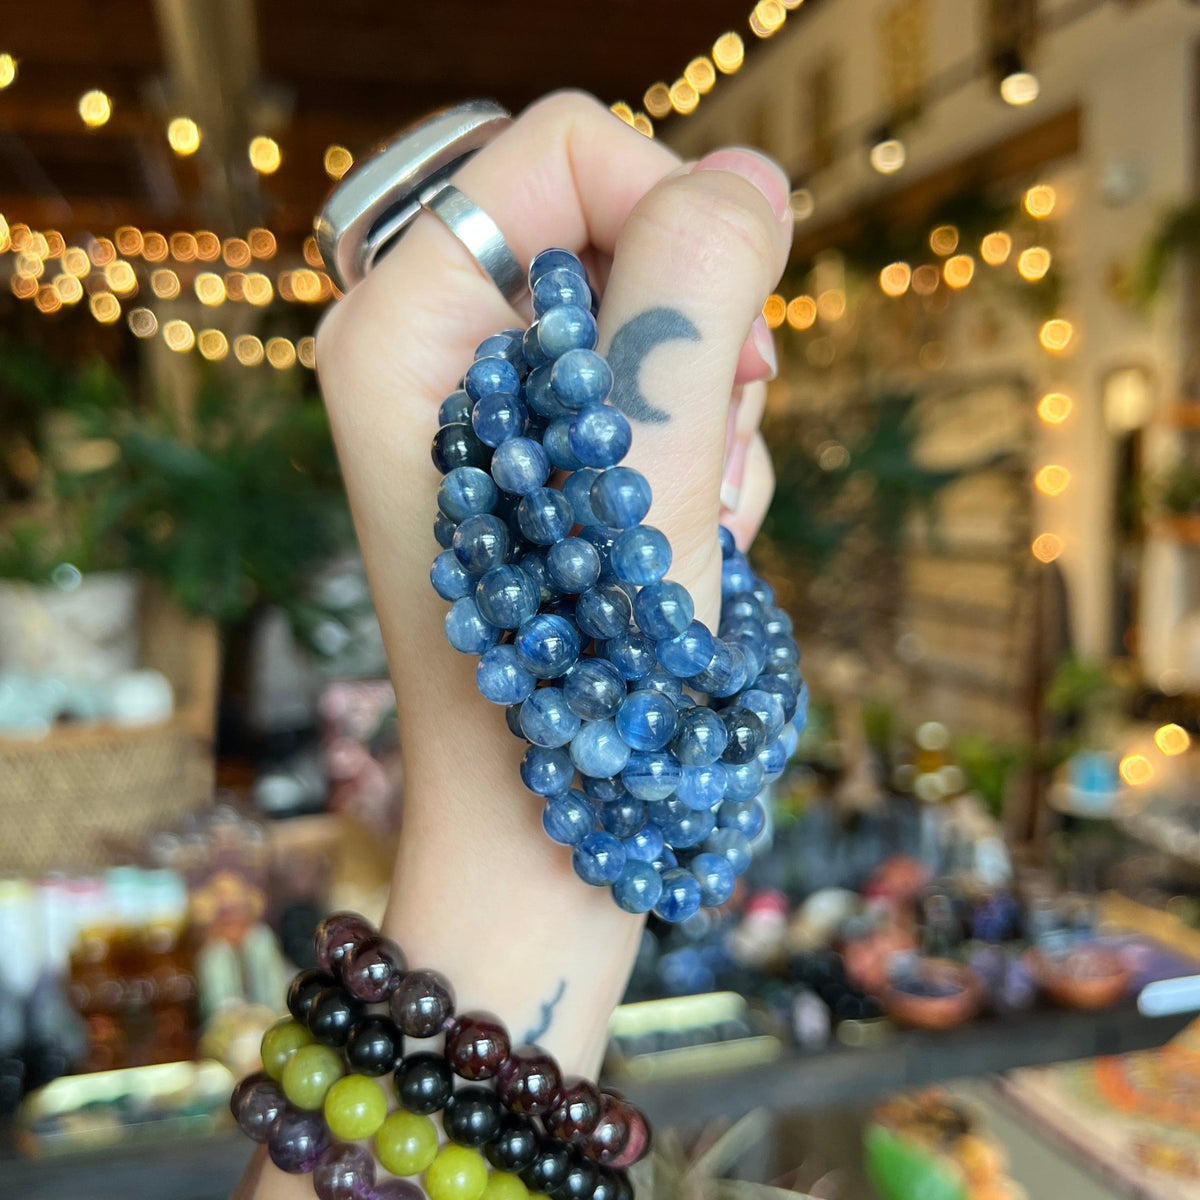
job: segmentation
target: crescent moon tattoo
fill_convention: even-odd
[[[652,405],[641,391],[639,377],[643,361],[658,345],[675,340],[700,341],[702,337],[695,325],[678,309],[657,306],[629,319],[614,336],[606,356],[614,378],[610,402],[630,418],[649,423],[667,423],[670,418],[668,413]]]

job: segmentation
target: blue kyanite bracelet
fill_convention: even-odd
[[[438,595],[451,603],[444,625],[453,648],[479,657],[476,682],[485,698],[505,707],[509,730],[529,744],[521,766],[522,781],[544,801],[542,822],[549,839],[571,849],[574,870],[589,885],[608,887],[620,908],[677,922],[729,899],[766,821],[760,794],[783,770],[805,724],[807,694],[790,620],[724,528],[718,529],[723,562],[721,623],[716,635],[696,619],[688,589],[669,578],[672,550],[662,531],[644,523],[651,511],[651,487],[638,471],[619,465],[633,439],[628,419],[606,402],[613,383],[610,367],[594,349],[598,337],[586,272],[574,254],[555,248],[536,256],[528,274],[536,320],[529,330],[506,330],[484,340],[458,389],[442,404],[432,454],[442,476],[434,532],[442,552],[434,559],[430,578]]]

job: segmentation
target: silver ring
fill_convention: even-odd
[[[525,273],[494,221],[455,186],[446,184],[424,203],[424,208],[437,217],[462,244],[509,302],[514,304],[526,291]]]

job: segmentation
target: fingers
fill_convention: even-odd
[[[761,433],[756,432],[748,442],[743,483],[733,508],[722,513],[722,521],[734,535],[738,548],[744,552],[748,550],[757,535],[771,502],[775,487],[775,476],[769,452]]]
[[[723,512],[737,510],[746,469],[750,445],[760,426],[766,400],[766,383],[761,380],[736,389],[728,423],[725,462],[721,483],[720,500]]]

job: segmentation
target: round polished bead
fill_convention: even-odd
[[[652,690],[640,690],[629,693],[615,717],[616,726],[622,739],[634,751],[657,751],[666,747],[674,735],[678,720],[678,711],[675,704],[670,698]]]
[[[721,609],[722,623],[733,620],[749,620],[761,623],[763,610],[761,604],[750,591],[723,595]]]
[[[605,832],[596,832],[588,835],[575,846],[572,855],[572,865],[577,875],[585,882],[594,886],[604,886],[613,884],[621,877],[626,858],[624,845],[619,839]]]
[[[671,700],[675,705],[678,712],[692,704],[691,698],[683,696],[683,686],[680,680],[664,669],[656,665],[653,669],[629,684],[632,691],[653,691]]]
[[[735,829],[725,828],[716,830],[709,835],[705,843],[705,849],[726,859],[737,875],[743,874],[750,864],[752,853],[749,841],[744,834]]]
[[[631,837],[645,824],[647,818],[644,802],[624,793],[619,799],[601,805],[599,812],[599,820],[603,830],[622,840]]]
[[[537,369],[550,363],[550,357],[541,349],[538,325],[536,319],[526,330],[522,342],[522,350],[524,358],[532,373]]]
[[[602,648],[602,653],[618,670],[624,679],[631,682],[641,679],[652,671],[656,664],[654,641],[638,631],[629,631],[605,642]]]
[[[446,475],[439,486],[437,495],[438,509],[455,521],[460,522],[470,515],[492,512],[498,499],[498,490],[490,475],[477,467],[463,466],[455,468]]]
[[[623,784],[632,795],[645,801],[663,800],[672,795],[679,783],[682,775],[682,769],[677,759],[668,751],[633,751],[621,775]]]
[[[376,932],[372,925],[357,913],[346,911],[331,913],[318,924],[314,933],[314,945],[318,963],[325,972],[335,973],[343,957],[360,941]]]
[[[352,995],[367,1003],[376,1003],[386,1000],[395,989],[406,967],[404,956],[398,945],[392,940],[377,934],[360,942],[342,961],[339,972],[343,984]]]
[[[479,579],[475,591],[475,603],[481,617],[492,626],[502,629],[516,629],[536,613],[540,599],[540,590],[531,576],[518,565],[507,564],[490,569]]]
[[[310,1030],[296,1021],[285,1018],[268,1028],[262,1038],[260,1052],[264,1070],[273,1079],[280,1080],[287,1062],[300,1047],[313,1043],[314,1039]],[[311,1008],[311,997],[308,1006]]]
[[[442,1119],[443,1128],[448,1138],[456,1144],[473,1148],[481,1147],[493,1138],[500,1129],[502,1113],[501,1100],[496,1092],[488,1088],[476,1085],[468,1085],[455,1092],[446,1103]]]
[[[582,786],[585,793],[589,798],[598,803],[606,805],[628,797],[619,777],[599,777],[584,775],[582,779]]]
[[[365,1075],[378,1076],[393,1070],[402,1053],[403,1039],[400,1031],[393,1022],[383,1015],[369,1014],[356,1021],[350,1031],[345,1048],[346,1060],[352,1069]]]
[[[479,575],[504,563],[510,547],[510,537],[507,525],[497,515],[486,513],[469,516],[460,522],[454,533],[452,548],[460,564],[471,574]]]
[[[574,788],[564,794],[548,799],[543,809],[542,818],[543,829],[553,842],[563,845],[576,845],[595,830],[596,816],[594,807],[587,797]]]
[[[527,551],[519,557],[518,564],[527,572],[537,585],[539,589],[540,603],[544,605],[549,603],[557,597],[557,591],[551,587],[545,563],[545,548],[536,547]]]
[[[794,724],[789,722],[784,727],[779,736],[779,744],[782,748],[785,761],[791,758],[797,747],[800,735]]]
[[[533,543],[549,546],[566,537],[570,531],[573,521],[570,503],[561,491],[552,488],[540,487],[521,497],[517,512],[519,526],[523,536]]]
[[[474,359],[478,359],[496,356],[504,358],[520,371],[524,363],[522,349],[524,329],[514,327],[499,332],[484,339],[475,350]]]
[[[612,890],[614,900],[622,910],[635,914],[643,914],[652,910],[659,901],[662,893],[662,878],[651,862],[629,857],[628,841],[626,844],[626,861],[621,875],[614,884]]]
[[[721,711],[720,715],[729,736],[727,744],[722,756],[724,761],[737,765],[748,761],[756,756],[765,743],[766,733],[763,723],[757,715],[745,708],[735,705]]]
[[[431,1115],[444,1108],[454,1089],[453,1076],[450,1066],[442,1055],[426,1052],[419,1052],[407,1055],[396,1069],[394,1077],[394,1088],[401,1106],[407,1111],[421,1115]]]
[[[697,811],[712,809],[720,802],[724,795],[727,783],[725,766],[720,761],[702,766],[684,767],[676,789],[676,797],[689,808]]]
[[[663,890],[655,911],[662,919],[672,923],[684,921],[699,910],[701,901],[701,891],[700,884],[690,872],[680,868],[663,871],[662,880]]]
[[[495,1169],[507,1172],[520,1172],[532,1164],[538,1155],[541,1145],[536,1126],[530,1118],[510,1114],[503,1117],[499,1131],[490,1141],[485,1149],[485,1154]]]
[[[511,1044],[507,1031],[501,1022],[490,1014],[474,1012],[458,1015],[446,1030],[445,1056],[455,1072],[463,1078],[473,1081],[493,1078],[509,1055]]]
[[[498,356],[477,358],[468,369],[463,381],[463,388],[471,399],[477,402],[483,397],[498,393],[516,395],[520,387],[520,377],[512,363]]]
[[[442,551],[434,560],[430,572],[431,582],[436,592],[444,599],[453,601],[466,596],[474,590],[475,580],[465,569],[450,549]]]
[[[643,632],[652,638],[663,639],[677,636],[688,629],[694,616],[694,605],[689,592],[682,585],[672,581],[662,581],[641,588],[634,602],[635,619]]]
[[[334,986],[323,990],[314,997],[309,1011],[308,1026],[316,1040],[328,1046],[344,1046],[352,1026],[363,1014],[362,1003],[342,987]]]
[[[351,1074],[336,1080],[324,1095],[323,1110],[328,1127],[334,1137],[346,1141],[357,1141],[373,1136],[382,1124],[387,1114],[387,1100],[381,1087],[374,1079],[358,1074]]]
[[[554,1139],[543,1139],[539,1145],[537,1154],[532,1163],[519,1172],[522,1180],[532,1192],[547,1194],[565,1180],[572,1160],[571,1152],[566,1145]]]
[[[565,249],[555,247],[540,251],[531,261],[528,271],[528,281],[531,289],[544,274],[559,269],[566,269],[586,279],[586,273],[579,258],[573,253]]]
[[[651,1132],[648,1120],[643,1113],[628,1101],[622,1097],[617,1099],[624,1109],[624,1114],[629,1131],[624,1150],[620,1152],[612,1163],[612,1167],[624,1177],[623,1171],[644,1158],[651,1148]]]
[[[783,701],[779,695],[755,687],[751,687],[742,692],[738,699],[738,704],[757,715],[764,726],[766,739],[770,741],[776,738],[782,730],[785,720]]]
[[[525,1185],[518,1175],[500,1171],[493,1171],[489,1176],[482,1200],[529,1200],[529,1192]]]
[[[443,1147],[425,1173],[424,1186],[430,1200],[480,1200],[487,1185],[488,1174],[487,1163],[481,1155],[472,1149],[452,1144]]]
[[[741,592],[752,591],[754,582],[754,576],[753,572],[744,556],[738,553],[723,561],[721,588],[723,596]]]
[[[528,412],[524,403],[514,394],[499,392],[487,395],[478,400],[474,407],[471,419],[473,428],[477,436],[486,446],[497,447],[509,439],[521,436],[526,432],[528,421]]]
[[[266,1143],[272,1162],[283,1171],[294,1174],[309,1173],[314,1169],[331,1142],[322,1114],[284,1107],[272,1126]]]
[[[624,531],[618,538],[612,550],[612,564],[617,577],[624,582],[637,586],[643,586],[658,582],[664,577],[671,564],[672,556],[670,544],[661,530],[645,525],[638,525]]]
[[[287,1103],[278,1084],[263,1072],[256,1072],[240,1081],[233,1091],[230,1102],[231,1111],[241,1131],[256,1142],[262,1143],[266,1141],[271,1127]]]
[[[299,972],[289,984],[286,1001],[288,1009],[297,1022],[306,1023],[309,1010],[313,999],[318,992],[336,983],[334,977],[319,969],[310,969]]]
[[[391,1016],[404,1035],[416,1038],[432,1037],[441,1031],[454,1012],[454,993],[449,980],[439,972],[429,969],[412,970],[404,976],[389,1002]]]
[[[632,431],[628,418],[618,410],[607,405],[597,404],[583,409],[571,424],[568,434],[570,448],[585,465],[597,468],[613,467],[622,460],[628,452],[632,443]]]
[[[571,415],[556,397],[551,386],[552,363],[548,361],[531,372],[526,380],[524,394],[527,406],[534,417],[547,421],[552,421],[558,418]]]
[[[457,529],[457,523],[439,511],[435,517],[433,528],[434,537],[440,547],[448,550],[453,548],[453,536]]]
[[[734,676],[734,666],[733,653],[728,643],[717,638],[713,645],[713,655],[706,667],[688,680],[689,685],[695,690],[714,695],[724,693]]]
[[[748,801],[758,796],[766,780],[762,765],[756,757],[747,762],[734,765],[727,764],[726,779],[727,779],[725,799],[735,801]]]
[[[592,1200],[633,1200],[633,1195],[631,1187],[627,1198],[623,1198],[620,1183],[625,1178],[624,1173],[613,1168],[597,1167],[598,1176],[597,1182],[592,1194]]]
[[[564,749],[549,749],[531,746],[525,753],[520,768],[521,778],[526,787],[534,794],[547,797],[560,795],[569,789],[575,777],[575,766],[568,751]]]
[[[574,348],[594,349],[597,341],[597,328],[595,320],[585,307],[570,304],[557,306],[540,315],[537,323],[539,345],[548,358],[557,359]]]
[[[476,680],[479,690],[484,697],[494,703],[507,705],[523,702],[535,689],[537,679],[521,665],[514,647],[508,644],[494,645],[485,652],[476,668]]]
[[[787,753],[782,740],[776,740],[767,744],[759,753],[757,757],[759,762],[763,765],[765,781],[769,783],[779,778],[786,767],[787,761]]]
[[[464,390],[459,389],[452,393],[444,400],[439,408],[438,421],[439,426],[443,426],[457,423],[465,423],[470,421],[474,403]]]
[[[612,371],[604,358],[589,349],[572,349],[561,355],[554,364],[551,373],[551,385],[557,399],[567,410],[580,410],[603,403],[610,393],[613,383]]]
[[[683,765],[687,767],[705,766],[719,760],[728,742],[728,732],[719,714],[705,707],[692,705],[679,714],[677,727],[672,744],[672,750]]]
[[[755,799],[737,801],[727,799],[717,808],[717,824],[720,829],[730,828],[735,829],[752,841],[764,829],[766,817],[763,806]]]
[[[376,1182],[366,1200],[426,1200],[426,1195],[422,1188],[417,1184],[408,1179],[398,1178],[387,1178]],[[617,1200],[633,1200],[632,1193],[628,1196]]]
[[[618,710],[626,694],[625,682],[621,674],[614,665],[603,659],[585,658],[572,667],[566,675],[563,684],[564,696],[572,711],[585,720],[600,720],[613,716]]]
[[[698,810],[688,809],[681,801],[672,800],[672,815],[659,823],[666,844],[673,849],[686,849],[699,845],[715,830],[715,814],[710,810]]]
[[[400,1110],[390,1114],[375,1135],[375,1149],[377,1157],[386,1170],[395,1175],[412,1176],[425,1171],[435,1159],[438,1151],[438,1132],[429,1117]]]
[[[572,623],[561,616],[540,613],[527,620],[518,630],[514,645],[520,665],[537,678],[550,679],[559,678],[567,674],[577,661],[581,647],[579,635]]]
[[[603,1092],[601,1096],[601,1112],[596,1125],[584,1145],[584,1154],[592,1161],[606,1165],[610,1164],[625,1150],[630,1134],[630,1119],[629,1108],[625,1103],[609,1093]],[[694,886],[696,881],[688,876]]]
[[[569,745],[572,760],[581,772],[587,775],[607,777],[618,775],[629,761],[630,750],[621,738],[614,722],[610,720],[591,720],[584,723],[581,729]]]
[[[556,1105],[543,1116],[543,1126],[549,1135],[561,1141],[568,1142],[587,1136],[595,1127],[601,1114],[601,1096],[596,1086],[586,1079],[574,1078],[564,1082],[562,1093]]]
[[[630,859],[648,863],[653,863],[660,858],[665,845],[662,833],[657,824],[648,823],[639,831],[623,841],[626,849],[627,867]]]
[[[523,702],[521,710],[521,729],[526,738],[533,744],[550,748],[566,746],[578,732],[581,726],[580,718],[569,708],[561,688],[539,688]]]
[[[329,1045],[313,1044],[298,1049],[285,1065],[281,1082],[284,1094],[294,1106],[304,1109],[320,1109],[329,1089],[345,1072],[340,1054]]]
[[[598,1181],[597,1166],[578,1155],[573,1155],[565,1179],[551,1192],[551,1200],[591,1200]]]
[[[599,518],[591,507],[590,490],[599,472],[591,468],[585,467],[575,471],[565,480],[562,491],[570,503],[575,522],[584,526],[591,526],[599,523]]]
[[[562,592],[576,594],[586,591],[597,582],[600,572],[600,557],[595,547],[583,538],[570,537],[560,540],[547,551],[547,569],[552,584]]]
[[[618,636],[627,630],[633,609],[628,595],[618,586],[601,584],[582,592],[576,604],[576,621],[581,631],[589,637],[602,640],[610,639]]]
[[[553,467],[559,470],[576,471],[584,466],[570,447],[569,436],[570,427],[573,421],[573,414],[553,417],[542,436],[542,443]]]
[[[798,706],[798,691],[788,680],[776,675],[761,674],[754,680],[753,689],[765,692],[777,698],[783,715],[783,721],[788,724],[794,719]]]
[[[570,304],[588,309],[591,302],[590,288],[580,272],[567,265],[544,272],[532,281],[530,289],[532,306],[535,314],[539,317],[549,310],[559,305]]]
[[[705,907],[718,907],[726,903],[732,895],[736,884],[736,876],[728,860],[723,856],[710,852],[699,853],[689,865],[701,888],[701,904]]]
[[[511,1112],[528,1116],[541,1116],[551,1111],[562,1097],[562,1075],[555,1060],[537,1045],[526,1045],[514,1049],[498,1073],[496,1094],[505,1107]]]
[[[341,1144],[331,1146],[323,1153],[313,1171],[313,1187],[318,1200],[374,1200],[373,1191],[376,1176],[374,1159],[365,1147]]]
[[[457,467],[468,466],[486,469],[491,461],[492,449],[481,442],[470,424],[463,422],[446,425],[439,429],[433,440],[431,452],[434,465],[443,475]]]
[[[499,628],[484,618],[474,597],[464,596],[453,603],[444,616],[443,625],[447,640],[454,649],[465,654],[480,655],[497,645],[502,634]]]
[[[600,473],[592,482],[589,494],[592,509],[600,520],[609,526],[619,529],[631,528],[638,525],[648,513],[652,500],[651,489],[644,476],[632,468],[616,466]]]
[[[490,468],[493,478],[498,486],[507,492],[522,496],[543,486],[549,473],[550,466],[548,457],[540,442],[527,437],[515,437],[505,441],[495,449]]]

